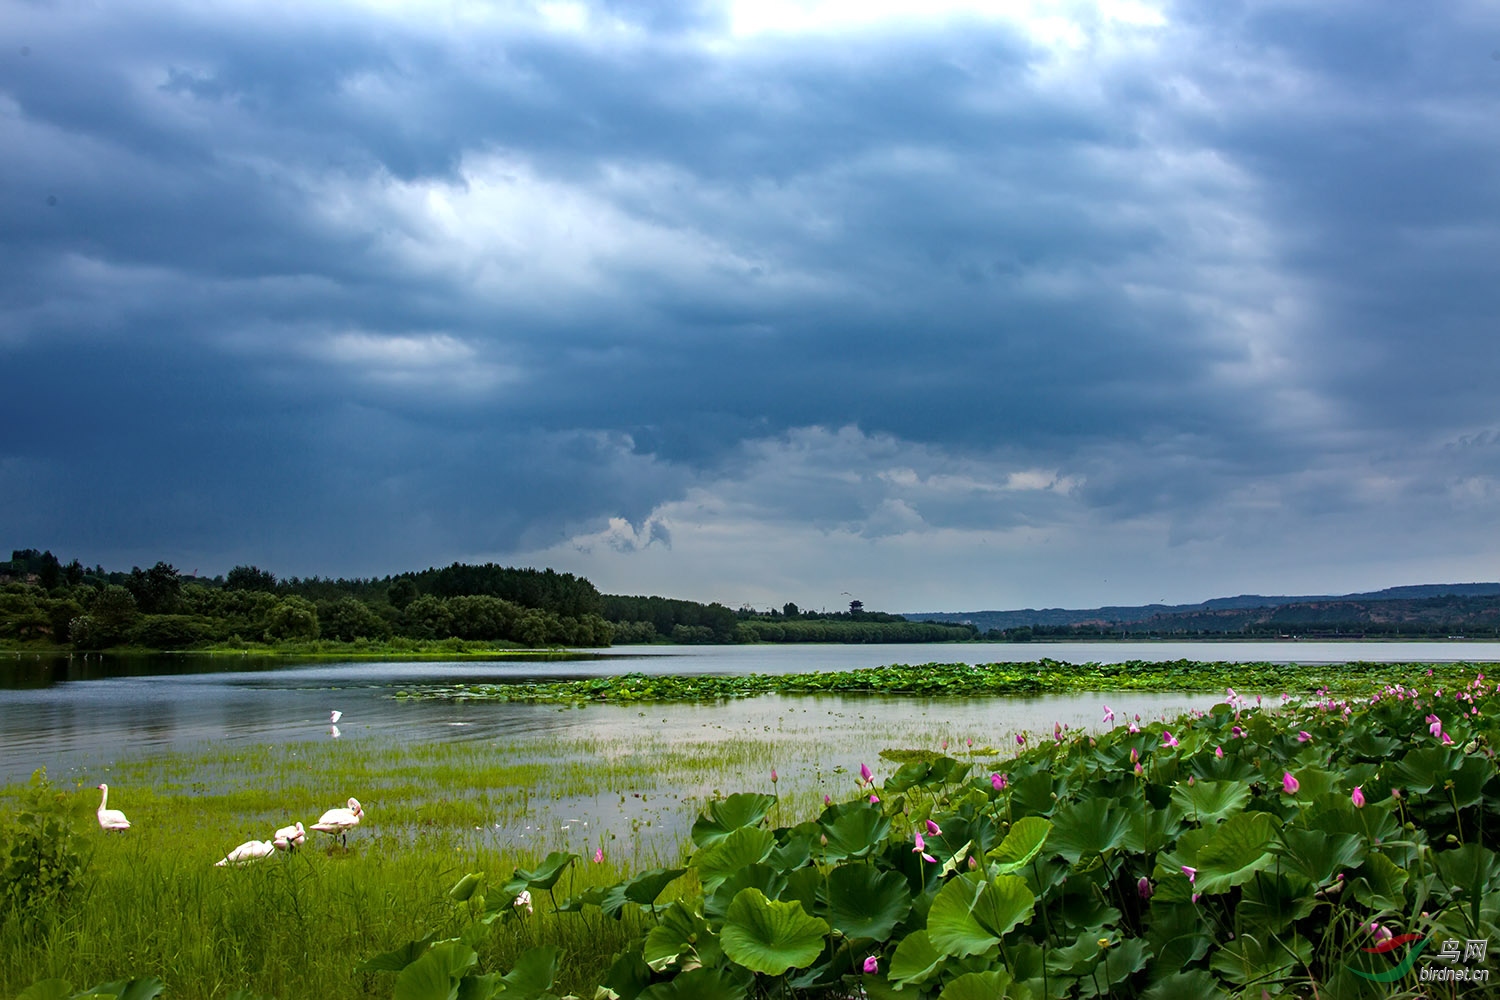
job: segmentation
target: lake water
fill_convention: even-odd
[[[822,696],[753,698],[710,705],[592,706],[562,711],[557,706],[396,700],[395,693],[428,684],[479,683],[600,676],[631,672],[729,674],[844,670],[892,663],[1025,661],[1046,658],[1072,663],[1187,659],[1236,662],[1500,662],[1500,643],[1410,642],[1167,643],[1169,642],[927,645],[775,645],[683,647],[618,647],[568,661],[350,662],[287,665],[287,660],[182,656],[132,659],[0,657],[0,781],[14,781],[45,765],[53,778],[90,780],[116,760],[213,744],[280,744],[331,739],[328,711],[342,710],[338,739],[412,742],[573,737],[616,737],[648,727],[654,739],[701,741],[706,733],[791,741],[836,737],[852,760],[873,754],[894,722],[929,722],[955,739],[999,740],[1018,730],[1050,731],[1054,720],[1075,728],[1099,726],[1101,700],[1118,710],[1151,718],[1213,704],[1215,695],[1123,694],[950,700]]]

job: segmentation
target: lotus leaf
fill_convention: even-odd
[[[435,944],[400,972],[396,979],[393,996],[397,1000],[450,1000],[455,996],[461,979],[478,961],[474,949],[455,939]]]
[[[1250,788],[1245,783],[1230,781],[1205,781],[1188,784],[1180,783],[1172,788],[1172,799],[1185,817],[1203,825],[1219,822],[1231,815],[1241,811],[1250,799]]]
[[[1272,866],[1275,860],[1270,849],[1277,841],[1277,823],[1269,814],[1260,812],[1233,815],[1214,829],[1214,836],[1199,851],[1195,887],[1198,892],[1208,894],[1224,892],[1252,878],[1256,872]]]
[[[1142,995],[1142,1000],[1222,1000],[1227,996],[1219,987],[1218,982],[1210,972],[1199,969],[1176,972],[1152,986]]]
[[[987,857],[997,863],[997,873],[1002,874],[1012,872],[1028,864],[1037,857],[1046,841],[1053,825],[1051,821],[1040,817],[1030,816],[1015,821],[1000,845],[988,853]]]
[[[697,869],[699,879],[706,891],[711,891],[727,878],[745,866],[762,862],[769,856],[776,843],[772,832],[756,827],[741,827],[696,852],[690,860],[690,866]]]
[[[717,965],[722,954],[716,937],[705,920],[680,902],[674,902],[661,916],[659,922],[647,932],[641,953],[648,966],[657,973],[673,966],[686,970],[703,965]]]
[[[867,857],[879,847],[889,830],[890,821],[877,806],[856,802],[853,807],[837,812],[831,822],[818,821],[827,839],[823,854],[828,861]]]
[[[740,828],[759,826],[777,802],[775,796],[758,793],[735,793],[724,799],[708,802],[699,819],[694,822],[691,832],[692,843],[701,848],[714,843]]]
[[[830,929],[826,921],[809,915],[799,903],[772,901],[755,888],[746,888],[738,894],[728,908],[721,933],[721,943],[724,953],[733,961],[753,971],[771,975],[781,975],[791,968],[802,968],[812,964],[823,950],[824,940]]]
[[[937,1000],[1000,1000],[1004,998],[1019,1000],[1022,989],[1029,998],[1030,992],[1023,987],[1017,989],[1008,970],[1000,969],[991,971],[968,973],[957,977],[945,986]]]
[[[897,872],[879,872],[867,865],[855,864],[837,867],[828,874],[826,894],[828,918],[834,929],[848,938],[870,938],[884,941],[911,910],[911,895],[905,879]]]
[[[1115,799],[1089,798],[1081,802],[1058,809],[1054,815],[1053,827],[1047,842],[1050,851],[1060,854],[1070,862],[1120,847],[1123,843],[1129,824],[1129,813]]]
[[[1349,891],[1355,900],[1377,910],[1400,912],[1405,908],[1404,889],[1409,877],[1407,872],[1381,853],[1371,852],[1367,856],[1358,873],[1349,881]]]
[[[1282,830],[1283,847],[1273,847],[1273,851],[1282,854],[1290,866],[1313,883],[1320,886],[1332,880],[1337,875],[1361,865],[1367,853],[1365,840],[1352,834],[1338,833],[1331,834],[1320,831],[1287,827]]]
[[[687,868],[651,869],[609,888],[600,907],[606,914],[620,919],[626,902],[651,907],[668,884],[685,874]]]
[[[638,994],[639,1000],[745,1000],[749,995],[749,983],[738,978],[729,970],[705,967],[684,972],[665,982],[652,985]]]
[[[516,868],[512,877],[505,885],[505,890],[511,894],[512,898],[522,890],[533,891],[546,891],[553,888],[566,868],[578,860],[579,855],[566,852],[550,852],[535,872]]]
[[[898,987],[925,982],[935,975],[945,956],[935,948],[929,936],[929,932],[925,929],[912,932],[899,943],[890,963],[889,977]]]
[[[710,920],[722,920],[730,904],[738,893],[745,888],[757,888],[770,899],[781,899],[788,885],[788,878],[766,863],[749,864],[734,872],[707,895],[704,904],[704,913]],[[821,880],[820,873],[814,868],[802,870],[810,872]],[[804,902],[804,906],[810,913],[814,910]]]
[[[970,873],[951,880],[940,890],[928,913],[928,933],[934,947],[946,954],[958,957],[982,953],[999,942],[1002,937],[1033,910],[1036,898],[1023,879],[1013,875],[1000,875],[990,882],[978,874]]]

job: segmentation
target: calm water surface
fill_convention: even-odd
[[[836,738],[853,754],[865,755],[886,746],[881,733],[899,723],[930,723],[957,738],[999,740],[1018,730],[1049,731],[1055,720],[1074,727],[1099,725],[1101,695],[951,700],[818,696],[753,698],[711,705],[595,706],[579,709],[506,703],[476,704],[396,700],[395,693],[434,684],[577,678],[630,672],[739,674],[842,670],[893,663],[1026,661],[1044,657],[1073,663],[1179,659],[1321,663],[1368,661],[1500,662],[1500,643],[1190,643],[1136,642],[945,645],[831,645],[614,648],[571,661],[352,662],[288,665],[286,660],[168,657],[127,660],[0,658],[0,781],[13,781],[44,765],[54,778],[99,774],[115,760],[214,744],[279,744],[332,739],[328,711],[342,710],[338,739],[416,742],[604,736],[650,731],[654,739],[701,741],[705,734],[796,741]],[[1154,717],[1214,703],[1214,695],[1142,694],[1107,696],[1116,710]]]

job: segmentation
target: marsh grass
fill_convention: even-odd
[[[739,727],[710,721],[687,729],[637,710],[585,736],[411,744],[377,738],[212,749],[122,762],[68,776],[71,814],[90,854],[84,880],[46,928],[12,922],[0,928],[0,995],[8,996],[43,978],[60,977],[80,986],[127,976],[159,976],[172,998],[223,998],[243,987],[280,1000],[390,996],[391,976],[355,972],[359,962],[436,930],[451,934],[463,923],[445,891],[467,872],[484,871],[493,887],[557,849],[581,855],[551,896],[535,898],[535,915],[497,928],[481,961],[486,968],[509,968],[521,950],[541,942],[558,944],[566,954],[559,991],[589,996],[610,962],[650,918],[634,915],[620,922],[597,914],[553,914],[552,906],[594,885],[612,885],[644,869],[680,865],[687,856],[689,828],[708,800],[741,790],[778,794],[773,820],[778,825],[809,819],[821,810],[825,793],[842,800],[856,789],[859,762],[880,768],[879,749],[966,747],[979,768],[999,757],[986,741],[1011,745],[1007,732],[983,727],[988,715],[955,716],[948,702],[919,717],[888,716],[876,702],[769,698],[770,711]],[[345,849],[311,830],[305,848],[234,870],[213,867],[230,849],[297,820],[308,824],[354,795],[367,811]],[[100,780],[111,785],[110,805],[125,810],[134,827],[124,835],[105,835],[94,821]],[[0,811],[14,808],[19,786],[0,789]],[[690,875],[668,889],[665,900],[694,891]]]
[[[687,831],[707,800],[752,785],[780,792],[783,817],[814,815],[832,782],[851,782],[820,764],[830,746],[804,742],[799,756],[756,736],[668,738],[645,727],[618,737],[549,742],[402,744],[346,741],[224,749],[123,762],[73,777],[68,806],[88,857],[85,878],[47,927],[13,920],[0,927],[0,995],[8,996],[43,978],[60,977],[80,986],[123,976],[160,976],[173,999],[224,997],[242,987],[280,999],[390,996],[390,976],[354,972],[359,961],[435,930],[453,932],[462,922],[445,891],[466,872],[483,871],[498,886],[518,867],[533,867],[552,849],[581,855],[554,891],[556,904],[594,885],[610,885],[642,869],[680,864],[687,854]],[[542,895],[532,917],[504,924],[481,959],[491,967],[508,967],[522,949],[543,941],[559,944],[568,956],[561,988],[588,996],[615,953],[641,930],[641,915],[615,919],[552,913],[554,898]],[[367,811],[345,848],[311,830],[303,849],[235,869],[213,867],[232,848],[299,819],[308,825],[353,794]],[[125,810],[133,825],[128,834],[105,835],[94,822],[101,779],[111,785],[110,804]],[[0,789],[0,809],[14,809],[21,786]],[[935,742],[911,727],[891,736],[910,742]],[[664,898],[693,890],[686,878]],[[782,769],[778,787],[768,782],[771,767]]]

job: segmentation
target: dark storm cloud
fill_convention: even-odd
[[[1,57],[0,358],[23,377],[0,405],[0,514],[18,545],[45,544],[90,558],[257,561],[285,572],[378,572],[478,553],[539,549],[619,517],[606,548],[637,554],[685,537],[652,512],[694,494],[718,499],[753,524],[799,523],[876,538],[914,531],[1162,518],[1179,540],[1233,536],[1249,523],[1236,505],[1253,492],[1291,518],[1359,509],[1395,498],[1439,512],[1454,494],[1488,496],[1497,416],[1485,390],[1500,373],[1491,320],[1500,305],[1494,128],[1500,22],[1485,8],[1235,6],[1168,10],[1162,27],[1125,27],[1078,7],[1078,45],[1052,45],[1025,23],[967,17],[823,34],[730,35],[731,13],[713,4],[596,5],[587,31],[554,30],[524,7],[476,14],[355,9],[14,6],[0,20],[15,45]],[[838,477],[788,472],[809,453]]]

